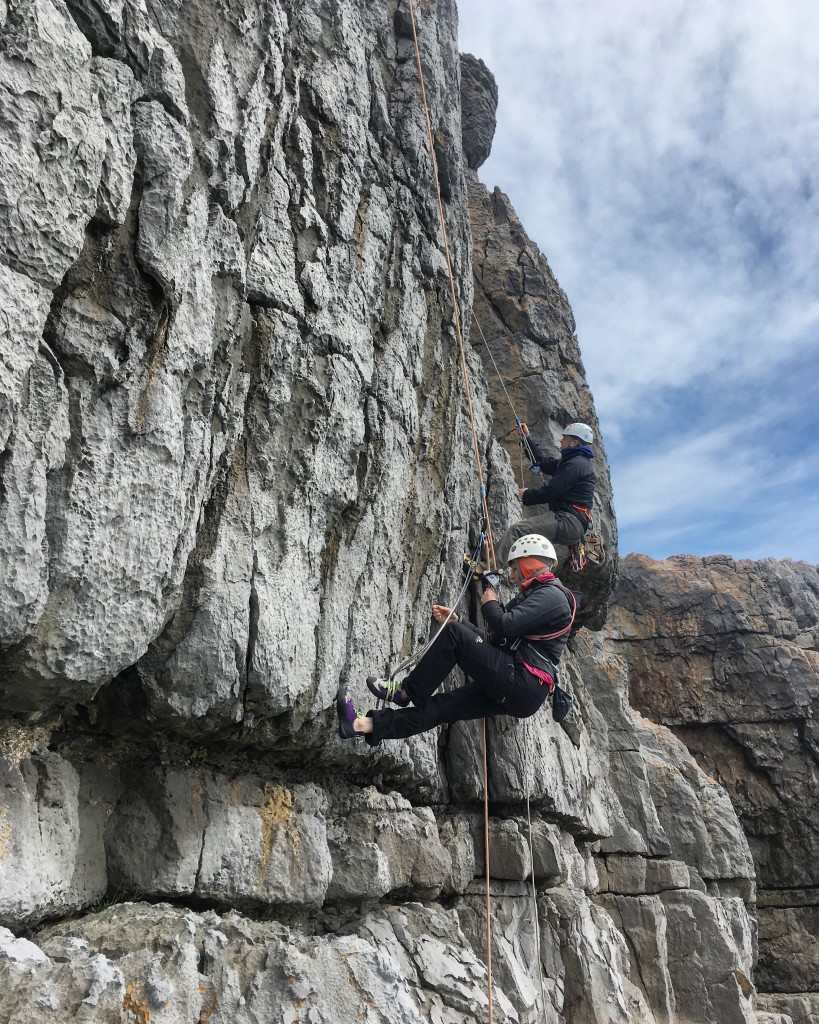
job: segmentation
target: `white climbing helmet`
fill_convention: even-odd
[[[565,436],[570,436],[578,438],[587,444],[593,443],[593,431],[587,424],[579,422],[573,422],[566,426],[561,433]]]
[[[529,534],[515,541],[510,548],[508,559],[510,563],[518,558],[533,557],[544,560],[548,559],[555,563],[557,562],[557,554],[552,544],[546,537],[536,534]]]

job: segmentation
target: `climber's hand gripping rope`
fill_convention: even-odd
[[[529,438],[529,431],[527,425],[516,416],[515,418],[519,434],[519,443],[524,453],[531,463],[529,468],[534,474],[539,475],[543,472],[537,463]]]

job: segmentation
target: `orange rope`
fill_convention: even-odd
[[[429,147],[448,272],[450,291],[467,402],[487,536],[484,544],[487,563],[491,569],[496,566],[494,546],[473,407],[461,325],[460,311],[456,293],[443,204],[440,187],[431,123],[428,106],[414,11],[413,0],[408,1],[421,93],[426,123]],[[484,826],[486,881],[487,978],[488,982],[488,1022],[493,1024],[492,972],[492,955],[489,835],[488,778],[486,723],[484,718],[483,726],[484,812]]]
[[[496,566],[494,544],[484,482],[478,438],[474,415],[461,323],[460,312],[456,294],[445,216],[441,192],[430,117],[428,106],[414,11],[413,0],[408,0],[419,77],[420,89],[426,124],[429,150],[431,159],[446,261],[458,343],[474,449],[481,494],[482,507],[486,523],[486,531],[485,552],[487,564],[491,569]]]

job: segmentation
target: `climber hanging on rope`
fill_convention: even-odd
[[[339,734],[345,740],[362,734],[371,746],[387,739],[403,739],[443,724],[504,714],[523,719],[535,714],[554,690],[557,665],[568,640],[576,606],[575,596],[561,585],[551,571],[558,561],[552,542],[539,535],[527,535],[516,541],[509,554],[509,579],[520,591],[506,606],[500,604],[496,590],[488,585],[481,596],[482,615],[490,630],[487,642],[474,624],[462,620],[447,607],[434,604],[432,613],[437,622],[450,621],[404,681],[369,678],[366,685],[378,699],[396,704],[397,708],[359,712],[342,688],[337,695]],[[471,680],[464,685],[443,694],[434,693],[457,664]]]
[[[507,530],[497,548],[498,555],[501,560],[515,541],[528,533],[539,533],[555,543],[571,547],[581,541],[590,527],[596,477],[592,462],[594,455],[591,445],[593,440],[592,428],[583,423],[571,423],[563,430],[560,458],[546,457],[533,439],[526,424],[521,422],[520,431],[537,469],[552,477],[549,483],[537,488],[519,488],[519,494],[525,506],[548,504],[550,511],[529,519],[514,523]]]

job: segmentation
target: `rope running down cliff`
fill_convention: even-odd
[[[447,231],[431,122],[428,105],[414,10],[413,0],[408,1],[419,79],[419,84],[427,131],[429,153],[431,160],[446,262],[455,326],[463,377],[480,491],[483,514],[486,525],[486,562],[492,569],[496,564],[493,538],[475,419],[462,330],[460,311],[456,291]]]
[[[459,306],[457,298],[451,259],[432,131],[416,24],[413,0],[408,1],[418,72],[420,89],[426,124],[429,150],[431,160],[448,273],[450,290],[471,429],[486,532],[486,562],[492,569],[496,564],[492,532],[471,395],[471,391],[462,332]],[[488,803],[488,774],[486,720],[483,719],[484,816],[487,956],[488,1022],[493,1024],[492,962],[492,944],[490,890],[489,814]]]

